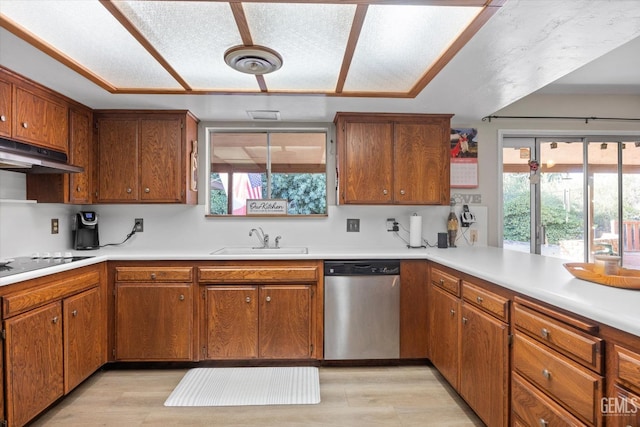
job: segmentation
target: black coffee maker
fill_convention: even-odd
[[[100,245],[99,243],[98,226],[98,218],[96,213],[91,211],[82,211],[77,213],[74,222],[73,230],[74,238],[74,250],[87,250],[98,249]]]

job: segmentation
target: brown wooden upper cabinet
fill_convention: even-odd
[[[197,119],[187,111],[127,111],[105,110],[95,112],[97,151],[97,203],[174,203],[197,204],[197,184],[194,180],[197,175],[197,171],[191,159],[197,139]]]
[[[0,67],[0,135],[14,140],[39,146],[67,153],[69,141],[68,103],[67,99],[8,70]]]
[[[450,129],[451,114],[385,114],[337,113],[335,119],[338,150],[338,176],[339,202],[345,204],[401,204],[448,205],[450,201],[450,165],[449,161]]]

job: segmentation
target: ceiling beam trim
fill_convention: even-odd
[[[98,0],[114,17],[149,53],[188,93],[193,89],[182,77],[155,48],[138,29],[120,10],[113,2],[112,0]]]
[[[368,5],[364,4],[359,4],[356,8],[352,25],[346,47],[335,91],[337,94],[342,93],[352,60],[364,22],[368,8]]]
[[[242,2],[229,2],[235,21],[243,43],[247,47],[254,46],[251,33],[242,4]],[[263,75],[256,75],[255,77],[261,92],[264,93],[269,92]]]

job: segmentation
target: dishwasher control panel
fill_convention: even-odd
[[[326,261],[324,265],[324,272],[325,276],[341,276],[364,275],[400,275],[400,261],[396,260],[350,260],[348,261]]]

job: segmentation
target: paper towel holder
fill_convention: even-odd
[[[422,217],[417,215],[417,213],[415,213],[411,216],[411,220],[415,218],[418,222],[417,229],[414,229],[414,222],[410,220],[410,237],[408,245],[407,243],[407,248],[412,249],[419,249],[427,247],[421,243],[423,243],[422,232],[422,224],[421,226]],[[420,245],[413,245],[410,243],[417,243],[412,241],[412,233],[417,233],[419,238]]]

